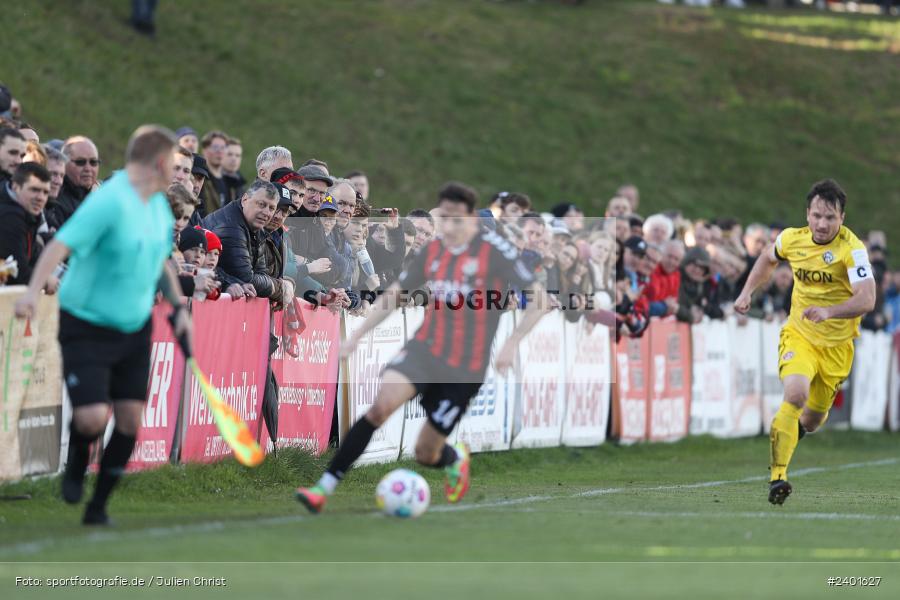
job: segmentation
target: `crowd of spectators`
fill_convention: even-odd
[[[441,233],[433,201],[402,214],[395,206],[376,207],[366,173],[357,169],[337,178],[324,160],[312,157],[299,162],[288,148],[275,144],[256,153],[254,178],[245,179],[241,172],[243,149],[241,140],[219,129],[200,135],[190,127],[177,128],[178,146],[173,156],[174,174],[167,195],[175,220],[172,255],[186,296],[219,301],[250,297],[268,298],[274,311],[289,308],[296,297],[364,315],[378,293],[396,280],[415,253]],[[652,317],[671,316],[688,323],[728,316],[755,260],[784,226],[778,223],[741,225],[736,219],[688,220],[677,210],[641,217],[639,188],[622,185],[608,202],[604,218],[587,218],[576,202],[559,202],[548,212],[537,211],[528,194],[498,191],[477,214],[482,229],[505,237],[544,287],[552,292],[569,320],[585,319],[616,326],[617,335],[641,335]],[[101,161],[96,143],[82,134],[41,142],[38,132],[22,119],[19,106],[4,87],[0,100],[0,261],[10,257],[16,267],[0,271],[6,284],[26,284],[41,248],[99,184]],[[879,285],[878,309],[863,320],[866,328],[896,330],[900,321],[900,274],[887,271],[884,235],[874,231],[868,242]],[[789,312],[793,275],[787,265],[780,265],[769,285],[754,296],[750,317],[783,320]],[[62,264],[51,286],[65,273]]]
[[[441,193],[404,214],[395,206],[379,206],[365,172],[355,169],[338,178],[323,159],[312,157],[300,160],[285,146],[273,145],[256,152],[253,177],[242,177],[243,146],[239,138],[218,129],[201,135],[186,125],[174,131],[178,144],[171,157],[171,184],[165,193],[174,218],[171,254],[184,294],[198,301],[226,302],[244,298],[266,298],[273,311],[293,311],[283,322],[294,323],[301,298],[336,312],[344,310],[356,315],[365,315],[382,290],[398,280],[417,252],[424,251],[448,227],[460,227],[455,216],[442,224],[437,206]],[[41,142],[40,133],[22,119],[21,109],[4,87],[0,88],[0,285],[26,285],[42,248],[103,182],[99,174],[104,163],[95,141],[82,134]],[[471,217],[483,235],[503,236],[508,253],[519,254],[570,322],[583,318],[611,325],[615,283],[615,233],[610,220],[588,219],[575,203],[561,202],[545,213],[537,212],[527,194],[501,191]],[[273,440],[277,432],[268,415],[277,415],[277,382],[269,371],[262,408]],[[67,267],[60,264],[45,291],[53,294]],[[475,285],[502,286],[503,282],[488,275]],[[503,304],[505,309],[529,300],[514,294],[515,302]],[[277,335],[271,335],[270,354],[277,350]],[[458,189],[456,183],[441,189]],[[460,261],[464,271],[471,263]]]
[[[220,301],[249,297],[269,298],[274,311],[289,307],[295,298],[303,298],[358,315],[365,314],[380,291],[396,281],[414,254],[440,235],[434,201],[403,214],[395,206],[375,207],[366,173],[354,169],[341,178],[332,174],[326,161],[312,157],[299,162],[288,148],[276,144],[257,152],[252,181],[241,175],[243,151],[241,140],[218,129],[201,135],[187,126],[176,129],[178,145],[172,157],[173,175],[167,197],[175,220],[172,253],[185,294],[194,298]],[[74,135],[41,143],[39,135],[10,104],[0,107],[0,214],[4,215],[0,254],[14,262],[17,268],[4,277],[7,284],[26,284],[42,247],[86,199],[90,192],[100,186],[101,158],[96,144],[86,135]],[[571,308],[567,316],[573,321],[597,308],[611,309],[615,276],[614,232],[601,219],[587,220],[576,204],[564,202],[545,213],[535,212],[530,198],[523,193],[499,192],[477,216],[481,230],[498,232],[521,253],[539,281],[560,299],[560,308]]]
[[[745,226],[733,218],[690,221],[677,210],[653,214],[645,218],[638,213],[640,199],[635,186],[623,186],[607,204],[606,217],[615,217],[616,269],[615,300],[619,334],[640,336],[652,316],[674,316],[682,322],[697,323],[705,318],[722,319],[734,313],[733,306],[757,258],[785,227],[783,223],[751,223]],[[864,329],[894,331],[900,328],[900,272],[890,272],[887,267],[886,236],[881,231],[872,231],[865,240],[878,284],[878,298],[875,310],[864,317],[861,324]],[[780,263],[768,284],[754,294],[748,317],[779,321],[785,320],[790,311],[794,276],[788,263]],[[748,318],[738,315],[739,323]]]

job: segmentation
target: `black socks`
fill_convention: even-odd
[[[95,492],[88,506],[88,510],[103,510],[111,492],[124,473],[126,465],[134,448],[136,440],[135,436],[121,433],[118,429],[114,429],[112,436],[104,451],[101,462]]]
[[[377,428],[363,416],[353,425],[344,441],[340,446],[327,471],[340,480],[363,453]]]
[[[437,462],[430,466],[437,468],[443,468],[451,465],[458,460],[459,456],[456,450],[448,444],[445,444],[442,450],[441,455]]]

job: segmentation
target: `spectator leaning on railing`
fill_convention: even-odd
[[[281,184],[271,184],[276,187],[278,198],[277,206],[273,216],[264,229],[263,244],[267,274],[275,281],[282,281],[281,294],[272,294],[271,299],[275,310],[281,310],[292,301],[296,286],[294,278],[287,275],[285,269],[288,263],[288,255],[292,254],[288,249],[284,236],[284,224],[286,217],[294,211],[290,190]]]
[[[186,296],[192,296],[196,298],[206,298],[211,294],[215,295],[221,285],[212,273],[205,268],[207,249],[207,237],[201,230],[193,228],[187,228],[181,232],[178,244],[178,249],[181,255],[181,260],[178,266],[178,272],[179,282]]]
[[[238,202],[233,202],[207,216],[203,222],[203,227],[212,231],[220,238],[223,247],[217,270],[218,278],[226,287],[225,291],[233,298],[250,297],[279,297],[283,296],[282,281],[271,278],[267,273],[264,254],[261,247],[261,230],[269,223],[277,207],[278,195],[276,188],[270,182],[256,180]]]

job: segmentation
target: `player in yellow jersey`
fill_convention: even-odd
[[[844,224],[846,194],[835,181],[828,179],[815,183],[807,196],[807,227],[785,229],[757,260],[735,305],[737,312],[745,313],[749,310],[752,293],[769,279],[779,261],[787,261],[793,270],[794,278],[790,316],[781,331],[779,349],[779,372],[784,388],[784,400],[772,422],[770,438],[771,443],[769,501],[781,506],[793,489],[787,478],[787,467],[799,440],[805,433],[814,431],[825,422],[837,391],[850,372],[854,352],[853,339],[857,337],[860,317],[875,307],[876,287],[865,245]]]

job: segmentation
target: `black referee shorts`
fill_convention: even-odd
[[[60,314],[59,339],[62,351],[64,379],[73,407],[124,400],[145,400],[150,368],[152,319],[148,319],[142,329],[133,333],[126,333],[87,322],[61,310]]]
[[[449,436],[466,412],[471,400],[478,392],[482,384],[471,381],[471,373],[459,378],[453,377],[451,368],[439,361],[425,345],[412,342],[405,347],[392,362],[387,365],[384,370],[395,370],[409,379],[419,395],[419,402],[425,410],[428,421],[434,428],[445,436]],[[458,381],[447,381],[451,379]]]

